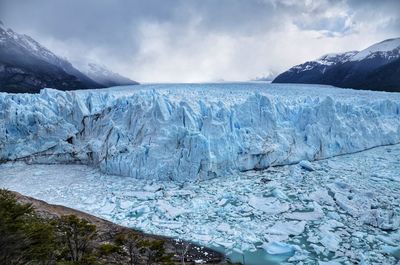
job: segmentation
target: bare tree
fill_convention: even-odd
[[[169,264],[173,264],[172,261],[173,254],[167,254],[165,250],[164,244],[165,242],[161,240],[144,240],[142,246],[141,252],[143,253],[146,258],[146,265],[159,264],[157,263]]]
[[[190,242],[184,241],[177,239],[179,240],[176,240],[174,245],[175,249],[176,256],[177,255],[178,255],[180,260],[181,265],[185,265],[186,256],[190,248],[191,244]]]
[[[82,260],[83,256],[89,252],[89,245],[90,241],[96,237],[96,226],[83,219],[81,219],[74,215],[68,215],[66,216],[62,216],[58,226],[58,228],[62,235],[62,242],[66,245],[71,261],[77,262]]]
[[[139,264],[139,260],[141,252],[142,246],[142,241],[139,236],[135,233],[131,231],[127,233],[126,234],[122,233],[117,236],[115,241],[118,245],[123,246],[127,253],[129,257],[129,265],[135,265]]]

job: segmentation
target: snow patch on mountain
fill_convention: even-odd
[[[340,53],[335,53],[327,54],[323,56],[316,60],[316,62],[322,65],[330,65],[338,63],[342,63],[346,61],[350,58],[351,58],[359,52],[357,51],[352,51],[348,52]]]
[[[2,27],[0,23],[0,33],[1,31],[0,37],[1,37],[0,41],[5,42],[13,39],[13,44],[20,47],[25,50],[29,52],[34,56],[42,60],[52,64],[60,67],[68,73],[72,74],[76,72],[77,70],[73,68],[71,64],[65,58],[61,58],[40,44],[28,35],[16,33],[11,29]]]
[[[124,77],[105,68],[91,63],[86,68],[88,76],[77,69],[65,58],[59,57],[30,37],[26,35],[17,33],[10,29],[6,28],[0,23],[0,91],[15,92],[27,92],[29,93],[38,92],[41,88],[48,87],[66,90],[106,87],[121,85],[127,85],[138,84],[136,82]]]
[[[393,92],[400,92],[400,38],[391,39],[375,44],[360,52],[354,51],[336,54],[331,54],[325,55],[318,59],[313,61],[309,61],[293,67],[277,76],[271,83],[294,83],[331,85],[344,88],[366,89]]]
[[[89,78],[75,68],[67,59],[59,57],[30,37],[26,35],[17,33],[10,29],[0,25],[0,91],[19,92],[37,92],[44,87],[52,87],[65,90],[70,89],[97,88],[103,86]]]
[[[336,53],[327,54],[321,57],[314,61],[310,61],[293,67],[288,71],[291,72],[300,73],[306,71],[310,71],[316,68],[319,72],[324,73],[328,67],[341,63],[343,63],[353,56],[359,52],[355,51],[349,51],[351,52],[338,53],[334,54]]]
[[[106,67],[106,66],[93,63],[90,63],[79,66],[79,69],[83,71],[88,77],[95,81],[108,87],[112,86],[123,85],[131,85],[138,84],[138,83],[117,73],[113,72]]]
[[[46,88],[36,95],[0,94],[0,108],[5,111],[0,113],[0,160],[27,160],[32,162],[61,163],[77,162],[96,166],[106,173],[142,178],[170,180],[200,180],[222,176],[236,170],[242,171],[267,168],[272,165],[292,164],[304,160],[315,160],[363,150],[376,146],[400,143],[400,94],[346,90],[317,86],[294,86],[237,84],[213,85],[149,85],[92,91],[88,90],[64,92]]]
[[[372,58],[376,56],[380,56],[389,60],[392,60],[400,57],[400,38],[396,38],[392,39],[389,39],[373,45],[359,52],[350,58],[350,61],[358,61],[363,60],[368,58]]]
[[[332,53],[324,55],[314,61],[310,61],[293,67],[288,71],[293,71],[298,73],[305,71],[309,71],[317,67],[326,66],[331,66],[341,64],[352,61],[360,61],[366,59],[370,59],[379,56],[388,60],[400,58],[400,38],[393,39],[389,39],[373,45],[361,51],[352,51],[340,53]],[[324,68],[322,68],[321,72],[324,72]]]

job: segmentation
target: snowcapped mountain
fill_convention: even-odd
[[[89,78],[75,68],[68,61],[57,56],[27,35],[19,34],[10,29],[7,29],[0,23],[0,92],[37,92],[44,87],[50,87],[65,90],[91,88],[98,88],[102,86]]]
[[[81,71],[85,73],[88,77],[95,81],[108,87],[112,86],[125,85],[135,85],[139,83],[135,81],[134,81],[119,74],[111,71],[104,66],[93,63],[89,63],[80,67],[79,67]]]
[[[400,38],[397,38],[393,39],[389,39],[373,45],[361,51],[349,59],[352,61],[359,61],[367,59],[372,59],[377,57],[389,60],[394,60],[399,58],[400,56]]]
[[[27,35],[19,34],[10,29],[5,28],[0,21],[0,92],[25,93],[37,93],[41,88],[48,87],[55,88],[61,90],[68,90],[83,89],[107,87],[111,85],[122,85],[127,84],[127,80],[114,73],[107,71],[108,75],[103,74],[103,78],[98,78],[99,74],[95,76],[97,80],[94,80],[75,68],[69,61],[58,56]]]
[[[293,67],[287,71],[277,76],[272,83],[300,83],[323,84],[361,89],[392,91],[400,92],[400,38],[389,39],[373,45],[361,51],[353,51],[342,53],[325,55],[314,61],[310,61]]]

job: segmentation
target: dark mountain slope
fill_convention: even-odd
[[[315,61],[308,62],[293,67],[287,71],[277,76],[272,83],[299,83],[322,84],[330,85],[347,88],[378,90],[400,92],[400,38],[395,39],[391,39],[375,44],[360,52],[350,52],[338,54],[333,54],[324,56]]]
[[[25,35],[20,35],[9,29],[4,29],[0,24],[0,92],[37,92],[44,87],[49,87],[66,90],[93,88],[98,88],[102,86],[84,75],[76,69],[67,61],[58,57],[29,37]]]
[[[87,89],[98,88],[121,85],[134,84],[138,83],[112,72],[104,67],[96,72],[92,71],[89,76],[78,70],[67,60],[59,57],[27,35],[19,34],[10,29],[5,29],[0,21],[0,92],[19,93],[37,93],[41,89],[46,87],[64,90]]]

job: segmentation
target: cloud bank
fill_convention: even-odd
[[[33,0],[29,1],[11,0],[0,0],[0,16],[4,23],[18,32],[30,35],[56,53],[67,58],[77,65],[90,61],[105,65],[115,71],[141,82],[199,82],[221,80],[247,80],[264,75],[269,72],[281,72],[295,64],[314,59],[326,53],[362,49],[378,41],[400,36],[400,1],[322,0],[318,1],[276,0],[151,0],[144,1],[134,0],[56,0]]]

